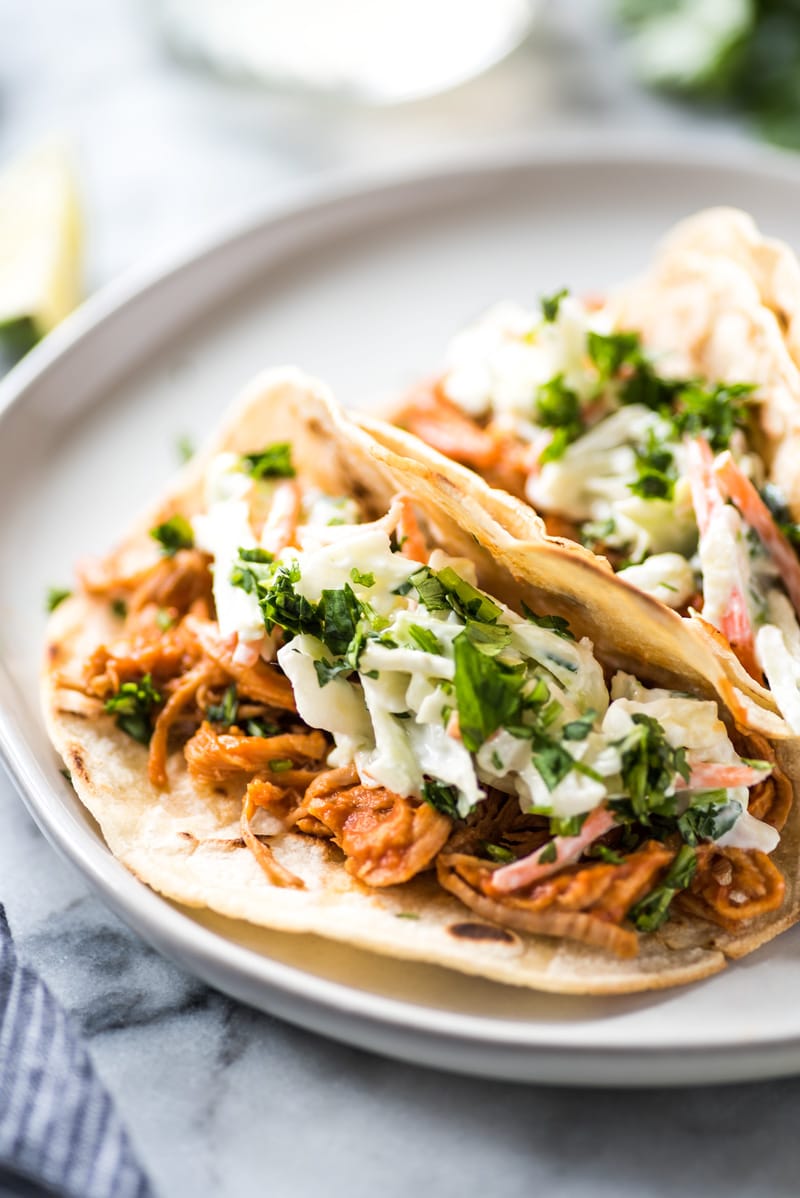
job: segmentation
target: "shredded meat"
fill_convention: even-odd
[[[764,914],[777,910],[783,903],[785,892],[785,880],[778,869],[765,853],[758,851],[704,844],[697,848],[697,869],[688,889],[675,898],[678,905],[691,913],[711,921],[730,931],[738,931],[742,924]]]
[[[161,608],[175,609],[182,616],[199,600],[203,602],[210,613],[212,609],[212,579],[210,569],[211,558],[197,549],[181,549],[174,556],[163,558],[150,569],[133,592],[128,603],[129,611],[133,613],[139,611],[148,604],[154,604]]]
[[[763,820],[779,831],[783,828],[793,802],[793,790],[789,780],[780,768],[775,768],[770,776],[750,789],[748,809],[754,817]],[[748,732],[746,736],[738,732],[734,739],[738,751],[743,756],[774,762],[775,754],[769,743],[763,736]]]
[[[234,661],[234,648],[220,636],[218,627],[214,622],[190,616],[183,622],[189,633],[195,637],[203,652],[214,661],[236,682],[239,693],[255,700],[283,710],[295,712],[296,706],[290,682],[277,667],[260,660],[253,666]]]
[[[156,720],[149,747],[148,772],[151,784],[162,789],[167,783],[167,744],[170,729],[185,708],[196,699],[197,692],[201,687],[211,685],[218,681],[221,671],[214,662],[204,660],[180,678]]]
[[[674,858],[674,853],[659,843],[650,841],[619,865],[596,863],[570,867],[512,896],[496,897],[492,891],[491,880],[495,867],[490,862],[460,854],[441,854],[437,862],[438,877],[441,884],[479,915],[496,923],[539,934],[563,936],[606,949],[621,957],[633,957],[639,949],[636,932],[620,926],[631,906],[652,889],[658,877]]]
[[[355,771],[347,770],[344,788],[332,790],[330,774],[306,792],[304,806],[307,812],[329,828],[335,841],[347,857],[345,869],[361,881],[376,888],[404,883],[429,866],[447,840],[451,827],[451,821],[428,805],[404,798],[384,788],[369,788],[359,784],[351,785]],[[333,771],[342,779],[342,771]]]
[[[224,782],[243,775],[253,775],[263,771],[269,773],[271,763],[290,761],[294,763],[322,762],[329,749],[327,738],[320,731],[281,733],[271,737],[247,736],[234,729],[219,733],[207,722],[203,722],[197,732],[185,745],[184,751],[190,775],[194,780],[208,784]],[[298,770],[272,771],[270,779],[280,786],[297,785],[296,777]],[[308,781],[313,780],[317,772],[309,772]]]
[[[519,497],[523,497],[527,470],[524,463],[525,451],[516,441],[490,424],[484,426],[467,415],[445,395],[441,383],[436,381],[416,387],[394,418],[395,423],[411,432],[443,454],[479,473],[494,486],[500,487]]]
[[[261,840],[253,831],[250,822],[258,804],[257,804],[249,786],[244,796],[240,824],[242,837],[271,884],[276,886],[300,889],[304,888],[303,881],[276,860],[270,847]]]

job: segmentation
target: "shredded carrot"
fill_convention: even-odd
[[[714,463],[714,474],[723,491],[739,510],[746,521],[756,532],[779,571],[781,580],[790,597],[796,612],[800,615],[800,563],[791,544],[778,527],[772,514],[750,479],[744,473],[735,461],[729,451],[724,451]]]
[[[301,490],[296,478],[279,483],[276,487],[266,520],[262,530],[260,540],[262,548],[276,556],[293,543],[295,539],[301,508]]]
[[[275,859],[271,849],[253,831],[250,822],[256,810],[256,804],[247,792],[244,797],[240,822],[242,837],[269,881],[274,885],[286,888],[305,889],[304,882]]]
[[[427,563],[430,552],[420,528],[411,499],[405,496],[401,496],[396,499],[395,503],[399,509],[399,515],[397,529],[402,555],[414,561]]]

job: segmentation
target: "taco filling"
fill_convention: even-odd
[[[60,706],[92,721],[104,721],[146,748],[149,781],[166,795],[178,774],[187,775],[199,796],[224,793],[241,799],[241,836],[273,886],[302,890],[309,883],[273,856],[262,820],[333,845],[348,874],[366,888],[400,887],[427,871],[473,912],[497,925],[584,942],[625,958],[637,953],[638,933],[650,934],[679,911],[734,931],[782,905],[785,879],[770,859],[791,803],[791,787],[773,765],[768,743],[728,729],[713,701],[647,685],[631,673],[605,671],[589,639],[575,639],[564,619],[525,607],[518,612],[480,589],[472,560],[447,555],[410,497],[400,493],[380,518],[349,495],[329,494],[295,474],[290,444],[215,455],[205,469],[201,510],[174,514],[151,530],[162,551],[159,560],[130,574],[106,564],[83,572],[83,591],[107,606],[111,631],[56,686]],[[662,436],[667,410],[633,396],[629,354],[592,381],[580,349],[562,384],[577,400],[574,438],[512,412],[531,447],[525,486],[557,493],[559,470],[593,488],[595,474],[575,473],[570,455],[605,428],[626,428],[616,447],[603,450],[608,485],[573,508],[577,528],[613,516],[624,551],[638,545],[640,570],[669,551],[693,579],[720,528],[740,545],[752,579],[766,579],[765,612],[753,643],[767,665],[769,638],[785,637],[786,596],[747,527],[729,471],[752,474],[737,416],[726,456],[705,425],[692,430],[693,442],[665,439],[677,479],[668,496],[640,496],[628,486],[642,437]],[[566,345],[579,324],[574,303],[565,301],[540,330],[543,345]],[[691,495],[701,467],[706,504],[698,550]],[[710,598],[721,623],[730,615],[730,584],[721,580]],[[499,435],[500,411],[480,428],[487,438]],[[662,519],[639,518],[648,503],[661,504]],[[545,353],[534,339],[513,343]]]
[[[607,309],[562,293],[542,301],[537,313],[504,303],[452,340],[444,373],[435,383],[417,389],[394,416],[398,423],[444,453],[530,503],[543,518],[549,534],[577,541],[607,557],[618,576],[682,614],[698,613],[720,643],[729,645],[752,678],[767,685],[792,732],[800,733],[800,561],[800,526],[791,519],[784,494],[770,481],[759,415],[762,395],[747,379],[735,383],[671,377],[647,352],[638,333],[614,329]]]

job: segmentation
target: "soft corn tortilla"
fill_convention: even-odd
[[[106,601],[77,595],[57,608],[49,626],[43,685],[44,714],[52,741],[70,770],[75,789],[100,826],[111,851],[144,882],[173,900],[282,931],[309,932],[396,957],[425,961],[512,984],[561,993],[608,994],[657,989],[702,978],[723,969],[727,959],[748,953],[796,921],[800,907],[797,865],[800,835],[800,805],[796,800],[775,858],[788,882],[784,908],[735,937],[697,919],[672,920],[660,933],[642,937],[640,956],[626,962],[580,944],[502,929],[476,917],[438,886],[431,872],[399,887],[376,890],[365,887],[344,871],[341,854],[328,842],[263,824],[276,859],[306,882],[303,891],[272,886],[239,836],[240,801],[192,784],[180,750],[169,757],[169,789],[161,793],[147,781],[147,750],[120,731],[110,716],[88,718],[75,712],[56,680],[114,632]],[[356,427],[337,412],[324,388],[294,371],[266,374],[246,392],[210,445],[183,470],[162,501],[139,522],[113,559],[129,568],[152,560],[154,549],[146,530],[178,511],[188,515],[201,507],[203,473],[210,456],[223,450],[250,451],[279,437],[293,442],[293,458],[300,476],[336,494],[351,494],[378,515],[400,489],[413,495],[447,551],[475,559],[482,585],[512,603],[524,598],[533,606],[568,616],[576,631],[592,636],[602,654],[625,666],[658,681],[678,680],[706,694],[714,693],[719,671],[714,659],[702,660],[693,640],[685,641],[639,593],[621,587],[582,550],[549,543],[531,512],[469,476],[471,485],[441,457],[412,441],[416,457],[402,457],[408,439],[379,425]],[[779,745],[781,763],[792,777],[800,776],[792,745]]]

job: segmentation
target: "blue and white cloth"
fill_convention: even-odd
[[[32,968],[19,964],[3,906],[0,904],[0,1198],[55,1194],[61,1198],[154,1198],[151,1186],[137,1161],[129,1139],[109,1095],[99,1079],[76,1026]]]

